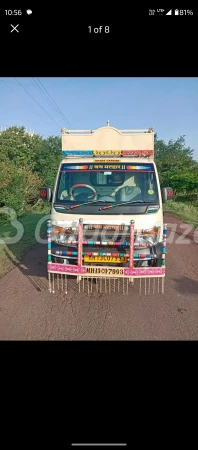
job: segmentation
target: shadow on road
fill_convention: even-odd
[[[11,254],[5,249],[4,250],[6,257],[11,261],[13,266],[17,267],[18,269],[34,287],[39,293],[44,290],[48,290],[49,286],[48,284],[47,265],[47,244],[35,244],[24,256],[20,262],[16,262],[13,258]],[[73,276],[68,276],[68,280],[73,280]]]
[[[47,270],[47,246],[43,244],[37,244],[32,248],[30,249],[20,262],[16,262],[10,253],[5,248],[4,251],[7,258],[11,261],[13,266],[17,267],[21,272],[30,282],[36,289],[38,292],[44,289],[48,289]]]
[[[190,279],[191,278],[186,277],[182,277],[179,279],[173,279],[176,285],[175,284],[175,289],[182,294],[193,294],[198,296],[198,281]]]

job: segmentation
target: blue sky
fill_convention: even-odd
[[[14,78],[0,78],[0,127],[19,126],[23,125],[29,129],[33,129],[44,137],[51,135],[59,135],[61,127],[76,129],[95,129],[106,125],[106,121],[110,119],[110,125],[120,129],[133,129],[154,127],[160,139],[167,141],[171,139],[175,140],[181,135],[185,135],[186,144],[194,150],[194,158],[198,160],[198,78],[38,78],[71,125],[63,119],[47,100],[38,87],[33,78],[16,78],[39,104],[39,106],[18,83]]]

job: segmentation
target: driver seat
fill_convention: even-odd
[[[60,196],[60,200],[65,200],[69,199],[68,191],[66,190],[62,191],[62,192]]]

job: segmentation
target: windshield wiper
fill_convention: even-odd
[[[91,201],[90,201],[79,204],[74,205],[67,207],[64,205],[57,205],[55,206],[60,206],[67,210],[69,210],[74,209],[85,205],[97,203],[103,202],[104,203],[106,202],[103,200],[93,200]]]
[[[136,201],[130,201],[119,203],[113,203],[115,204],[105,206],[101,208],[99,208],[99,211],[109,209],[114,207],[119,206],[130,204],[139,203],[147,203],[152,204],[157,202],[152,201],[148,201],[138,200]]]

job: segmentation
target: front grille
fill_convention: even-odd
[[[122,230],[120,231],[98,230],[90,230],[82,229],[82,265],[108,265],[113,266],[118,264],[121,268],[123,264],[128,267],[130,257],[130,230],[126,231]],[[152,265],[156,257],[151,249],[144,244],[142,245],[135,245],[137,230],[134,230],[134,256],[133,260],[134,267],[146,264]],[[63,246],[52,253],[59,258],[65,258],[70,261],[71,264],[76,264],[78,259],[78,234],[74,233],[75,237],[75,243]],[[110,257],[117,258],[126,258],[126,262],[110,261]],[[84,261],[85,256],[94,259],[91,261]],[[97,261],[97,258],[103,259],[100,257],[105,257],[106,261]]]

